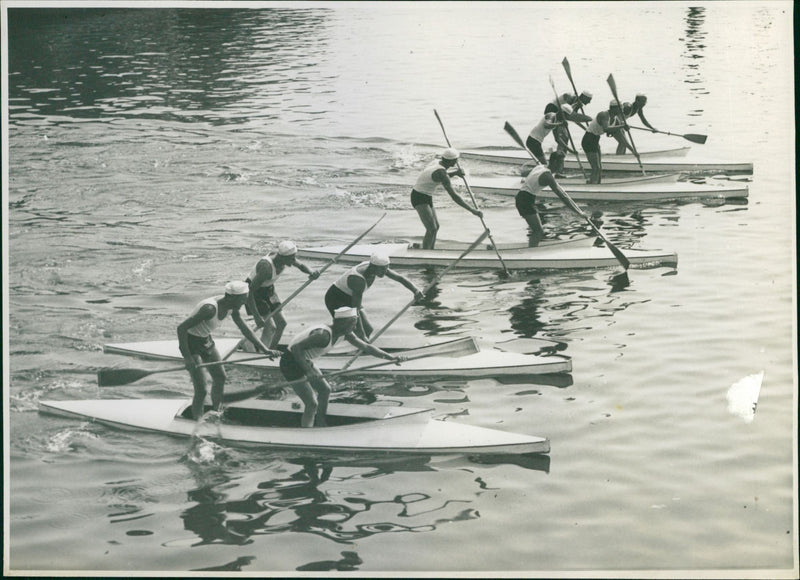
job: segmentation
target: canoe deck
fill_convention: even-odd
[[[66,401],[39,401],[39,411],[43,413],[96,422],[119,429],[140,430],[182,437],[200,436],[233,445],[269,447],[320,451],[373,452],[420,454],[510,454],[549,453],[550,445],[546,438],[513,433],[432,419],[432,409],[410,407],[330,403],[327,416],[329,427],[299,428],[301,411],[293,402],[252,399],[229,405],[218,422],[195,422],[189,417],[190,399],[98,399]]]
[[[715,184],[697,184],[689,182],[673,183],[652,183],[635,180],[626,183],[576,184],[561,183],[565,190],[575,201],[672,201],[684,199],[721,198],[748,198],[749,190],[747,185],[735,183]],[[478,178],[472,180],[471,187],[474,193],[515,196],[519,190],[523,180],[514,177]],[[557,195],[547,187],[537,194],[537,198],[558,199]]]
[[[585,268],[615,268],[620,264],[606,247],[588,247],[584,248],[540,246],[532,248],[525,247],[512,250],[501,250],[503,261],[508,270],[555,270]],[[359,262],[368,260],[373,252],[380,252],[390,257],[392,265],[398,267],[447,267],[461,255],[462,251],[445,249],[423,250],[404,243],[386,243],[355,245],[337,260],[341,262]],[[622,249],[633,266],[640,268],[677,265],[677,253],[662,250]],[[462,268],[502,268],[495,251],[476,249],[465,256],[455,267]],[[299,258],[329,260],[345,248],[341,245],[301,249],[298,253]]]
[[[360,356],[348,370],[349,374],[365,376],[402,376],[409,377],[434,376],[483,377],[567,373],[572,371],[571,358],[562,355],[548,354],[543,356],[492,349],[482,350],[474,342],[474,347],[461,356],[438,355],[372,368],[363,368],[387,361],[364,354]],[[164,340],[132,343],[104,344],[104,352],[148,359],[182,361],[177,340]],[[261,370],[278,370],[279,360],[264,359],[243,361],[257,355],[241,351],[235,351],[240,341],[236,339],[222,338],[214,340],[220,355],[235,364]],[[351,357],[339,355],[326,355],[314,361],[323,372],[334,372],[342,369]],[[417,356],[436,346],[431,346],[405,351],[410,356]]]

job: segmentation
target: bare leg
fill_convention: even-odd
[[[424,204],[419,204],[415,208],[426,230],[426,233],[423,239],[423,249],[433,249],[435,245],[437,234],[439,229],[439,225],[435,210],[432,205]]]
[[[600,183],[601,179],[601,165],[600,152],[586,152],[587,158],[591,166],[591,172],[590,176],[589,183]]]
[[[194,393],[192,403],[192,415],[194,420],[199,420],[203,414],[207,385],[204,373],[202,369],[196,369],[189,373],[193,383]],[[202,362],[199,356],[194,356],[195,361],[198,365]]]
[[[544,233],[542,224],[538,213],[533,213],[522,216],[528,224],[530,229],[529,240],[529,246],[532,247],[538,246],[539,242],[544,238]]]
[[[226,381],[226,374],[222,365],[212,367],[208,367],[210,373],[212,378],[212,386],[211,393],[212,409],[215,411],[220,411],[222,403],[224,388]]]
[[[302,401],[304,405],[304,410],[301,419],[301,426],[305,428],[314,426],[314,420],[318,407],[317,399],[314,391],[307,380],[301,383],[293,384],[292,388]]]
[[[313,387],[316,391],[317,397],[317,407],[314,425],[318,427],[327,427],[326,416],[329,398],[331,393],[331,388],[327,381],[323,378],[313,380]]]
[[[278,344],[287,325],[287,322],[281,311],[273,315],[273,316],[268,324],[271,324],[273,332],[270,342],[265,341],[262,334],[262,341],[270,348],[274,349]]]

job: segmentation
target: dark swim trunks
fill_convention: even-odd
[[[191,354],[200,356],[202,360],[206,361],[210,359],[212,352],[215,347],[215,343],[210,335],[204,337],[188,334],[188,349]]]
[[[527,191],[521,190],[516,194],[515,203],[519,215],[524,217],[525,215],[538,214],[538,211],[535,206],[536,199],[534,195]]]
[[[275,292],[274,286],[264,286],[257,288],[254,292],[254,299],[258,313],[262,316],[266,316],[280,307],[281,303]],[[248,314],[252,315],[249,306],[246,305],[246,310]],[[246,280],[249,284],[250,280]]]
[[[600,139],[600,136],[589,132],[586,132],[583,137],[581,144],[583,150],[588,153],[599,153],[600,151],[599,143]]]
[[[342,307],[353,307],[353,297],[347,294],[335,285],[331,285],[327,291],[324,299],[326,307],[332,316],[336,309]]]
[[[299,365],[291,352],[287,350],[280,358],[279,365],[280,370],[284,377],[288,381],[292,381],[306,377],[305,372],[301,366]]]
[[[429,205],[433,208],[433,200],[432,196],[422,193],[412,189],[410,199],[412,207],[416,208],[419,205]]]

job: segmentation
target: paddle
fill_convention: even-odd
[[[433,356],[439,356],[461,354],[471,354],[477,351],[473,337],[466,337],[460,340],[456,340],[421,354],[409,357],[403,362],[416,360]],[[239,402],[254,397],[269,390],[300,383],[309,380],[305,377],[289,381],[282,381],[270,386],[265,385],[239,392],[222,395],[224,403]],[[352,369],[343,369],[324,375],[327,380],[342,375],[356,373],[392,364],[402,364],[392,360],[372,364]]]
[[[591,220],[577,205],[567,193],[561,189],[557,188],[555,192],[565,205],[581,217],[585,219],[590,226],[596,233],[606,244],[623,267],[627,272],[630,262],[620,250],[615,245],[610,242]],[[529,153],[534,160],[536,158],[527,148],[517,132],[507,121],[503,129],[511,136],[518,145]]]
[[[483,241],[488,236],[488,230],[484,230],[482,234],[461,254],[434,278],[432,282],[428,284],[422,292],[423,295],[427,294],[441,279],[447,272],[460,262],[463,258]],[[410,301],[391,319],[379,330],[371,336],[368,342],[372,343],[381,335],[416,301],[416,297]],[[359,350],[342,368],[346,369],[363,353]]]
[[[511,276],[502,258],[486,223],[483,217],[480,217],[481,222],[495,252],[502,266],[505,278]],[[448,147],[452,147],[451,143],[448,137],[442,121],[436,109],[434,109],[434,113],[441,128]],[[477,203],[472,191],[466,178],[466,176],[462,175],[462,179],[475,208],[478,209]],[[460,163],[456,159],[456,167],[463,173]]]
[[[677,134],[665,131],[657,130],[652,130],[647,128],[629,125],[629,129],[634,129],[651,132],[681,137],[691,142],[699,144],[705,144],[707,139],[707,135],[699,134]]]
[[[180,370],[186,370],[186,365],[178,367],[173,367],[165,369],[149,370],[126,368],[105,368],[98,371],[98,386],[103,387],[121,386],[129,384],[151,375],[161,373],[172,372]],[[261,355],[235,361],[223,360],[196,365],[196,368],[216,366],[270,358],[268,355]]]
[[[565,126],[569,140],[570,144],[572,148],[575,153],[575,157],[578,164],[583,175],[584,179],[586,179],[586,173],[581,161],[573,140],[569,129],[568,120],[565,120]],[[551,86],[553,90],[556,97],[556,103],[559,109],[561,109],[561,105],[559,96],[556,90],[552,76],[549,77]]]
[[[609,74],[607,81],[615,100],[617,101],[621,114],[621,119],[630,140],[630,144],[634,154],[641,169],[644,176],[646,174],[639,155],[637,151],[630,131],[630,127],[628,126],[624,111],[622,109],[622,103],[618,97],[616,84],[612,74]]]
[[[583,111],[583,104],[580,100],[579,95],[572,77],[570,64],[568,60],[565,56],[562,61],[562,65],[566,73],[569,80],[578,103],[579,104],[575,105]],[[579,122],[578,125],[585,130],[587,128]]]

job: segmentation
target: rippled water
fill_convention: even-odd
[[[766,578],[796,574],[795,438],[796,427],[794,155],[789,3],[493,3],[280,5],[262,9],[8,10],[8,53],[7,324],[7,566],[14,570],[320,572],[498,572],[559,575],[592,571],[668,572],[759,569]],[[450,421],[550,437],[550,457],[433,457],[337,456],[236,449],[123,431],[37,414],[39,399],[187,396],[192,390],[185,373],[158,374],[129,387],[98,390],[97,369],[131,363],[101,352],[104,343],[168,338],[196,302],[249,271],[255,258],[284,238],[303,246],[347,242],[387,212],[372,240],[420,236],[422,228],[407,199],[416,172],[444,142],[432,109],[437,109],[455,146],[513,145],[501,128],[506,120],[527,131],[551,96],[548,74],[561,92],[570,88],[560,64],[566,54],[577,86],[593,91],[598,104],[612,98],[604,79],[612,71],[622,95],[648,94],[647,119],[661,130],[710,135],[690,156],[755,163],[748,202],[698,201],[655,205],[600,203],[607,235],[622,248],[666,248],[679,253],[679,267],[631,271],[631,286],[619,292],[607,284],[611,271],[529,272],[502,279],[493,271],[449,272],[426,303],[412,307],[391,329],[395,336],[474,335],[489,341],[531,338],[555,340],[574,363],[571,376],[490,379],[349,380],[338,383],[337,401],[428,406]],[[289,335],[326,317],[321,296],[340,268],[335,267],[286,308]],[[523,241],[526,233],[510,198],[478,198],[497,241]],[[727,392],[737,381],[765,370],[757,411],[750,422],[728,410]],[[440,238],[472,240],[481,224],[444,199],[439,205]],[[368,307],[377,321],[387,321],[411,295],[387,281],[369,292]],[[551,203],[546,226],[555,233],[583,229],[565,210]],[[681,138],[636,133],[641,150],[683,145]],[[263,380],[252,371],[232,369],[229,390],[252,387]],[[278,291],[285,297],[304,280],[294,270],[281,277]],[[514,169],[465,162],[472,176]],[[429,270],[408,270],[418,285],[433,280]]]

